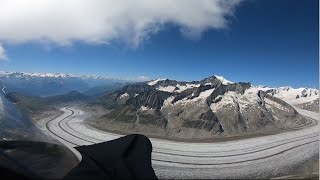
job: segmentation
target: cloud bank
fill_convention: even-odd
[[[125,42],[131,46],[136,47],[142,42],[152,35],[158,32],[168,23],[173,24],[180,28],[182,34],[188,38],[198,37],[205,31],[209,29],[222,29],[228,26],[227,17],[232,16],[235,8],[243,0],[67,0],[31,0],[27,1],[15,0],[0,0],[0,42],[18,44],[31,42],[52,43],[61,46],[68,46],[78,41],[91,44],[109,44],[115,41]]]
[[[0,60],[7,60],[7,57],[6,52],[1,43],[0,44]]]

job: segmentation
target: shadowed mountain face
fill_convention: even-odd
[[[0,139],[3,140],[37,140],[45,138],[40,132],[34,125],[31,120],[22,113],[15,105],[2,95],[0,93]]]
[[[61,104],[65,103],[78,101],[79,102],[83,102],[92,100],[92,97],[85,95],[77,91],[72,91],[68,93],[63,95],[51,96],[45,97],[45,98],[33,96],[25,96],[21,94],[14,92],[7,93],[6,96],[11,102],[20,104],[24,104],[28,103],[30,104],[35,103],[35,104],[39,103],[43,103],[43,105],[57,104]]]
[[[13,170],[17,173],[25,174],[32,177],[35,175],[39,177],[55,179],[59,179],[63,178],[65,174],[78,164],[78,160],[74,155],[67,147],[63,146],[46,134],[40,131],[29,118],[22,113],[17,106],[19,106],[18,102],[27,101],[27,97],[22,98],[23,96],[16,93],[10,93],[6,97],[0,94],[0,143],[1,159],[0,164],[2,168],[7,168]],[[42,143],[44,142],[52,142],[50,143]],[[14,97],[14,102],[12,102]]]
[[[99,98],[92,105],[92,107],[103,107],[111,112],[106,114],[91,123],[99,128],[113,131],[132,132],[137,132],[151,134],[159,136],[172,136],[180,138],[208,138],[221,135],[226,136],[236,136],[261,132],[273,132],[281,129],[295,127],[306,123],[306,120],[301,116],[287,103],[273,96],[270,92],[258,87],[254,87],[249,83],[233,83],[219,76],[213,76],[200,81],[182,82],[165,79],[130,85],[124,87],[120,90],[107,94]]]
[[[64,106],[73,105],[83,105],[94,100],[94,98],[90,96],[85,95],[77,91],[72,91],[68,93],[63,95],[50,96],[46,97],[28,96],[23,95],[15,92],[11,92],[6,94],[6,99],[16,104],[17,107],[23,112],[31,117],[34,121],[41,119],[42,115],[44,115],[48,112],[53,112],[60,113],[59,108]]]

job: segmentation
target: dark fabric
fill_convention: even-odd
[[[129,135],[124,137],[111,141],[93,145],[77,147],[76,149],[82,154],[82,161],[63,178],[67,179],[157,179],[157,178],[151,165],[151,160],[152,146],[150,140],[146,137],[142,135]],[[61,170],[65,168],[65,162],[58,158],[62,157],[59,153],[62,147],[56,145],[40,142],[10,141],[12,142],[0,142],[0,175],[1,179],[45,179],[49,177],[58,177],[51,174],[59,174]],[[54,163],[54,161],[61,161],[61,163]],[[54,164],[57,168],[51,168]],[[61,178],[52,178],[56,180]],[[11,152],[9,154],[4,152]]]
[[[32,179],[61,179],[74,167],[79,163],[75,156],[67,147],[60,145],[42,142],[24,141],[0,141],[0,177],[8,177],[7,179],[15,177],[14,179],[23,179],[27,178]]]
[[[71,171],[65,178],[68,179],[88,179],[92,178],[97,179],[157,179],[151,164],[152,144],[148,138],[142,135],[133,134],[135,135],[130,135],[114,140],[98,144],[87,146],[82,146],[75,148],[82,154],[83,158],[79,165],[73,169]]]
[[[13,179],[18,179],[29,180],[38,179],[40,180],[40,177],[33,175],[26,175],[26,173],[23,173],[16,171],[6,168],[4,168],[0,167],[0,175],[1,179],[5,180],[6,179],[10,180]]]

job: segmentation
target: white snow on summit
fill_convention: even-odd
[[[226,79],[222,76],[215,75],[216,78],[221,81],[221,83],[225,85],[232,84],[234,83]]]
[[[159,81],[163,81],[167,79],[163,78],[162,79],[158,79],[150,81],[147,83],[148,85],[153,86],[159,82]]]

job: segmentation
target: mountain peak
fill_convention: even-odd
[[[215,77],[219,80],[220,80],[222,84],[226,85],[235,83],[226,79],[222,76],[214,75],[214,77]]]

